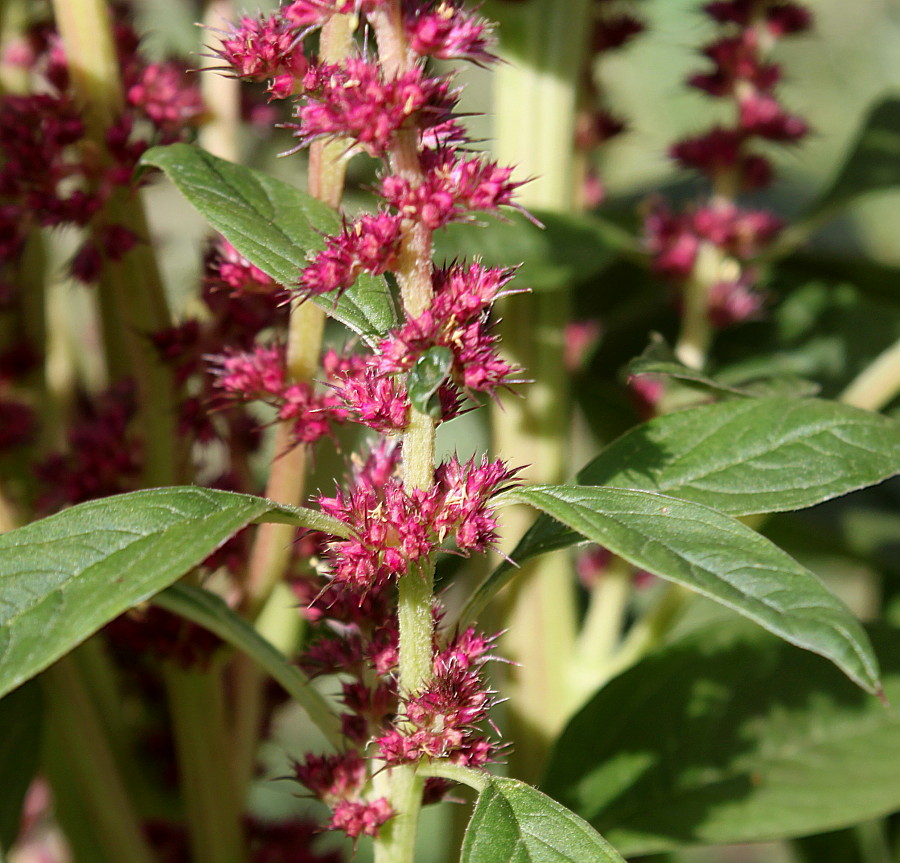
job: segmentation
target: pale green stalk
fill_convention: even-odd
[[[42,675],[49,731],[57,741],[53,754],[66,760],[66,774],[75,782],[80,803],[90,817],[96,841],[109,862],[154,863],[154,857],[145,840],[138,815],[133,806],[115,758],[107,740],[104,725],[89,694],[76,657],[70,656],[59,661]]]
[[[240,92],[241,82],[237,77],[211,71],[200,76],[200,83],[203,100],[208,115],[199,133],[199,143],[204,149],[220,158],[237,163],[241,161],[240,137],[242,126]],[[229,0],[205,0],[203,19],[204,34],[220,28],[233,18],[233,3]],[[213,52],[204,52],[200,58],[200,68],[204,70],[216,69],[222,63]]]
[[[900,394],[900,339],[884,351],[849,384],[839,398],[844,403],[865,409],[875,411],[881,410]]]
[[[128,228],[142,240],[118,262],[106,261],[99,289],[103,333],[110,377],[134,376],[138,387],[145,454],[145,480],[147,485],[170,485],[178,479],[178,463],[175,396],[171,372],[158,355],[146,334],[169,327],[171,319],[155,256],[148,242],[148,226],[140,196],[116,189],[100,217]],[[124,102],[109,12],[105,0],[53,0],[54,14],[64,47],[75,96],[82,109],[89,137],[84,149],[85,158],[106,161],[104,134],[121,111]]]
[[[604,678],[604,671],[619,645],[629,601],[632,595],[633,568],[620,558],[613,557],[590,591],[587,612],[579,634],[573,660],[570,664],[569,670],[576,705],[595,692]]]
[[[518,200],[523,206],[571,212],[576,203],[574,135],[577,101],[577,84],[585,58],[590,4],[582,0],[560,4],[551,0],[534,0],[526,5],[490,7],[499,13],[502,56],[506,63],[497,67],[495,79],[495,151],[500,163],[516,165],[519,176],[534,178],[520,190]],[[572,698],[565,670],[571,661],[576,629],[575,584],[566,558],[550,554],[525,565],[510,592],[500,625],[508,629],[500,651],[518,665],[510,666],[509,685],[503,688],[510,704],[509,731],[515,745],[510,761],[514,775],[527,779],[537,778],[551,741],[567,718]],[[501,309],[500,333],[504,352],[536,382],[523,390],[521,396],[505,397],[493,416],[494,451],[515,464],[530,464],[526,480],[553,484],[566,478],[570,408],[568,375],[563,363],[564,328],[570,317],[569,291],[560,290],[516,298]],[[520,537],[534,517],[528,509],[518,508],[504,513],[503,532],[509,541]]]
[[[251,552],[243,611],[252,621],[259,617],[286,571],[291,556],[296,527],[283,524],[265,523],[258,527]],[[235,703],[234,736],[239,780],[246,785],[252,774],[261,725],[264,677],[247,657],[237,656],[234,668]],[[321,308],[310,302],[295,304],[291,309],[287,346],[287,378],[293,382],[313,382],[319,368],[326,314]],[[276,426],[273,460],[265,493],[268,498],[284,503],[300,505],[305,497],[310,447],[293,442],[292,422],[283,422]],[[318,141],[313,144],[310,152],[309,193],[337,210],[342,199],[347,158],[345,143],[340,141]],[[320,33],[320,57],[323,62],[339,62],[349,54],[353,46],[354,16],[333,15]],[[267,624],[277,636],[297,618],[296,609],[285,605],[281,614],[273,619],[271,606]]]
[[[193,863],[246,863],[248,856],[242,827],[243,817],[243,795],[235,777],[234,755],[226,729],[221,669],[216,667],[206,672],[192,671],[168,664],[163,669],[178,759],[179,776],[189,829],[189,836]]]

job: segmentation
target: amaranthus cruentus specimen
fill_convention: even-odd
[[[427,57],[491,63],[489,24],[456,2],[328,2],[299,0],[266,18],[244,18],[223,38],[220,53],[239,77],[269,79],[272,96],[297,98],[291,127],[301,147],[320,140],[339,139],[349,152],[363,152],[383,163],[376,191],[384,201],[378,212],[349,219],[297,277],[296,302],[327,293],[338,297],[363,274],[391,274],[398,285],[406,320],[363,355],[329,358],[332,408],[386,436],[356,467],[349,487],[319,501],[324,510],[349,526],[350,538],[326,544],[327,584],[314,603],[343,636],[316,643],[306,663],[317,673],[351,671],[356,681],[344,684],[346,753],[325,759],[313,755],[297,766],[297,777],[334,809],[331,825],[352,835],[378,836],[379,860],[411,860],[416,816],[424,795],[439,794],[442,781],[416,779],[416,765],[423,760],[481,767],[492,755],[483,728],[491,698],[480,675],[491,641],[473,632],[441,633],[432,584],[435,556],[447,544],[461,555],[487,551],[496,540],[496,522],[488,501],[515,476],[502,462],[450,460],[434,468],[435,425],[457,416],[465,402],[519,381],[521,372],[499,357],[489,318],[493,303],[506,292],[512,272],[459,262],[441,266],[431,260],[431,235],[446,224],[511,205],[516,185],[509,169],[473,155],[454,109],[458,95],[449,76],[428,74]],[[358,12],[377,44],[338,62],[322,62],[303,52],[302,38],[337,14]],[[220,361],[220,387],[230,392],[262,392],[264,379],[279,381],[283,355],[270,348],[256,349],[252,357],[224,356]]]

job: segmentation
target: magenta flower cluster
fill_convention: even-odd
[[[312,674],[340,674],[346,751],[334,756],[310,756],[296,765],[296,778],[333,810],[329,826],[353,836],[374,835],[393,814],[389,802],[371,791],[371,756],[390,766],[437,758],[477,768],[491,759],[495,748],[484,732],[492,697],[481,675],[493,641],[474,632],[440,633],[440,608],[434,607],[432,676],[414,691],[402,691],[397,684],[399,640],[394,595],[396,580],[430,569],[440,551],[466,555],[488,551],[498,538],[491,498],[513,481],[516,472],[498,460],[449,458],[419,488],[405,484],[402,439],[414,417],[409,380],[419,361],[439,350],[446,359],[446,376],[436,384],[430,422],[447,421],[460,413],[463,404],[521,381],[521,371],[500,357],[490,318],[492,305],[507,292],[513,272],[460,261],[440,267],[425,259],[433,230],[511,205],[518,185],[509,169],[474,154],[454,111],[458,95],[449,76],[428,74],[426,58],[461,59],[480,64],[492,62],[490,26],[456,0],[296,0],[269,16],[245,17],[224,34],[217,53],[234,76],[267,83],[270,99],[293,99],[292,130],[299,148],[321,140],[338,140],[348,156],[359,152],[382,161],[384,168],[373,190],[381,199],[378,210],[345,221],[286,288],[295,302],[324,295],[337,299],[364,274],[394,278],[402,288],[414,265],[430,299],[412,306],[404,293],[405,320],[365,352],[343,355],[330,351],[323,358],[318,390],[288,382],[283,348],[270,342],[237,351],[220,351],[211,362],[217,390],[230,399],[259,399],[275,406],[281,419],[296,417],[294,441],[309,443],[337,422],[355,421],[385,436],[355,466],[350,484],[318,499],[322,509],[348,527],[347,538],[318,537],[316,553],[326,586],[302,579],[294,584],[312,619],[328,624],[306,652],[301,664]],[[321,62],[308,50],[306,37],[338,13],[360,15],[360,32],[369,32],[365,47],[342,62]],[[436,799],[446,788],[443,781],[429,780],[428,794]],[[373,43],[392,58],[372,57]]]
[[[797,3],[771,0],[718,0],[705,5],[705,13],[721,27],[718,37],[701,51],[712,67],[689,77],[687,84],[713,97],[734,104],[734,122],[716,125],[707,131],[674,144],[669,154],[681,167],[703,173],[711,185],[709,201],[682,212],[673,212],[664,203],[655,203],[645,222],[646,242],[656,270],[678,289],[692,274],[701,245],[709,242],[735,263],[734,275],[715,284],[709,298],[708,313],[713,326],[722,327],[753,317],[761,308],[764,296],[754,288],[757,278],[752,262],[782,232],[782,220],[768,211],[745,209],[736,202],[741,193],[769,185],[774,177],[771,161],[752,146],[756,140],[793,145],[808,133],[807,123],[781,106],[776,93],[781,77],[781,66],[767,59],[776,40],[806,31],[811,23],[811,14]]]

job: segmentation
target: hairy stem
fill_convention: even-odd
[[[432,671],[433,617],[433,565],[429,562],[420,567],[413,567],[400,579],[398,588],[399,654],[399,686],[402,694],[413,694],[429,681]],[[389,770],[384,781],[386,796],[396,814],[384,827],[375,842],[375,863],[413,863],[418,817],[421,806],[423,781],[416,776],[415,765],[404,765]],[[433,296],[431,231],[419,222],[406,221],[395,271],[407,319],[417,317],[430,306]],[[435,426],[432,418],[411,408],[411,419],[403,439],[404,483],[408,490],[431,487],[434,475]],[[403,29],[400,2],[392,0],[368,17],[373,27],[385,76],[390,79],[401,75],[409,68],[411,60]],[[418,129],[410,128],[399,131],[389,154],[391,169],[415,185],[421,184],[424,178],[418,151]]]

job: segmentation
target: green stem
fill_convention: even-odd
[[[587,613],[579,636],[572,668],[574,697],[579,702],[596,690],[603,678],[603,670],[615,652],[621,638],[626,614],[632,593],[633,569],[624,560],[614,557],[591,591]]]
[[[178,758],[181,785],[186,810],[193,863],[247,863],[247,853],[242,829],[243,787],[237,784],[231,749],[224,718],[224,701],[221,689],[221,672],[215,668],[209,672],[190,671],[169,664],[163,669]]]
[[[701,242],[695,263],[683,290],[683,305],[679,337],[675,347],[675,353],[679,360],[690,368],[700,369],[705,366],[714,331],[709,316],[709,297],[711,289],[722,277],[722,270],[726,263],[725,257],[720,249],[710,242]]]
[[[687,604],[695,594],[677,584],[667,584],[653,609],[634,625],[619,648],[597,672],[596,683],[597,688],[632,665],[660,644],[680,617]]]
[[[140,823],[106,737],[103,724],[91,699],[76,658],[71,656],[63,659],[46,671],[42,677],[50,732],[58,742],[57,751],[66,759],[68,777],[73,779],[80,801],[95,827],[95,839],[109,862],[153,863],[154,858],[144,838]]]
[[[210,71],[200,76],[200,83],[204,105],[207,110],[206,121],[199,131],[199,142],[204,149],[220,158],[237,163],[241,161],[241,83],[238,78],[215,71]],[[204,32],[222,27],[222,22],[233,19],[233,5],[231,0],[205,0],[203,18]],[[221,63],[215,55],[204,51],[200,58],[200,69],[214,69]]]
[[[259,616],[285,574],[297,529],[290,525],[267,523],[259,526],[251,552],[243,611],[253,621]],[[250,782],[261,725],[264,677],[247,657],[238,655],[234,665],[234,747],[239,781]],[[291,311],[287,344],[287,370],[289,379],[295,382],[312,382],[319,368],[326,316],[321,308],[309,302],[295,305]],[[284,503],[300,504],[305,494],[310,448],[294,443],[292,425],[288,422],[277,425],[274,445],[275,459],[272,464],[265,493],[268,498]],[[339,206],[343,193],[346,165],[346,145],[339,141],[321,141],[313,143],[310,154],[309,191],[313,196],[335,208]],[[333,14],[320,33],[320,57],[323,62],[338,62],[349,54],[353,45],[353,16]]]
[[[386,794],[396,814],[384,826],[374,844],[374,855],[375,863],[413,863],[419,814],[421,810],[424,779],[417,775],[416,766],[409,764],[392,768],[387,775]]]
[[[490,775],[484,771],[465,767],[444,761],[436,761],[421,763],[418,769],[418,775],[425,777],[435,777],[449,779],[472,788],[480,793],[486,789],[490,780]]]
[[[516,164],[520,175],[534,179],[522,188],[519,200],[525,207],[541,207],[566,212],[576,207],[574,133],[577,104],[577,85],[586,57],[590,4],[582,0],[567,3],[564,11],[555,0],[532,0],[525,7],[491,7],[500,14],[501,53],[506,63],[498,68],[495,81],[495,153],[502,164]],[[502,625],[508,629],[500,650],[514,662],[504,692],[510,699],[509,731],[516,744],[511,760],[512,774],[531,780],[538,776],[551,740],[568,715],[571,698],[565,669],[570,665],[576,630],[575,583],[566,557],[549,554],[525,565],[518,575],[504,610]],[[509,396],[493,414],[494,451],[506,458],[532,464],[525,478],[537,482],[560,483],[568,472],[566,437],[570,408],[568,376],[563,361],[564,329],[570,318],[570,295],[566,290],[515,298],[504,305],[499,330],[505,353],[535,380],[522,398]],[[504,513],[503,536],[518,538],[534,517],[525,509]]]
[[[432,676],[433,627],[433,568],[429,560],[422,567],[412,566],[398,583],[399,657],[399,686],[402,696],[415,693],[428,683]],[[374,843],[375,863],[412,863],[424,781],[416,775],[415,765],[404,765],[384,771],[376,780],[376,787],[382,789],[396,814],[384,827]],[[419,317],[432,303],[432,232],[421,222],[406,220],[395,271],[407,320]],[[432,418],[411,409],[410,422],[404,434],[403,447],[404,486],[408,490],[431,487],[434,480],[435,426]],[[411,60],[403,26],[399,0],[391,0],[369,16],[378,47],[380,62],[387,78],[395,78],[408,70]],[[418,129],[410,128],[398,132],[389,154],[392,172],[404,177],[415,187],[425,181],[418,150]]]
[[[900,339],[883,352],[853,380],[839,397],[842,402],[871,411],[881,410],[900,394]]]

